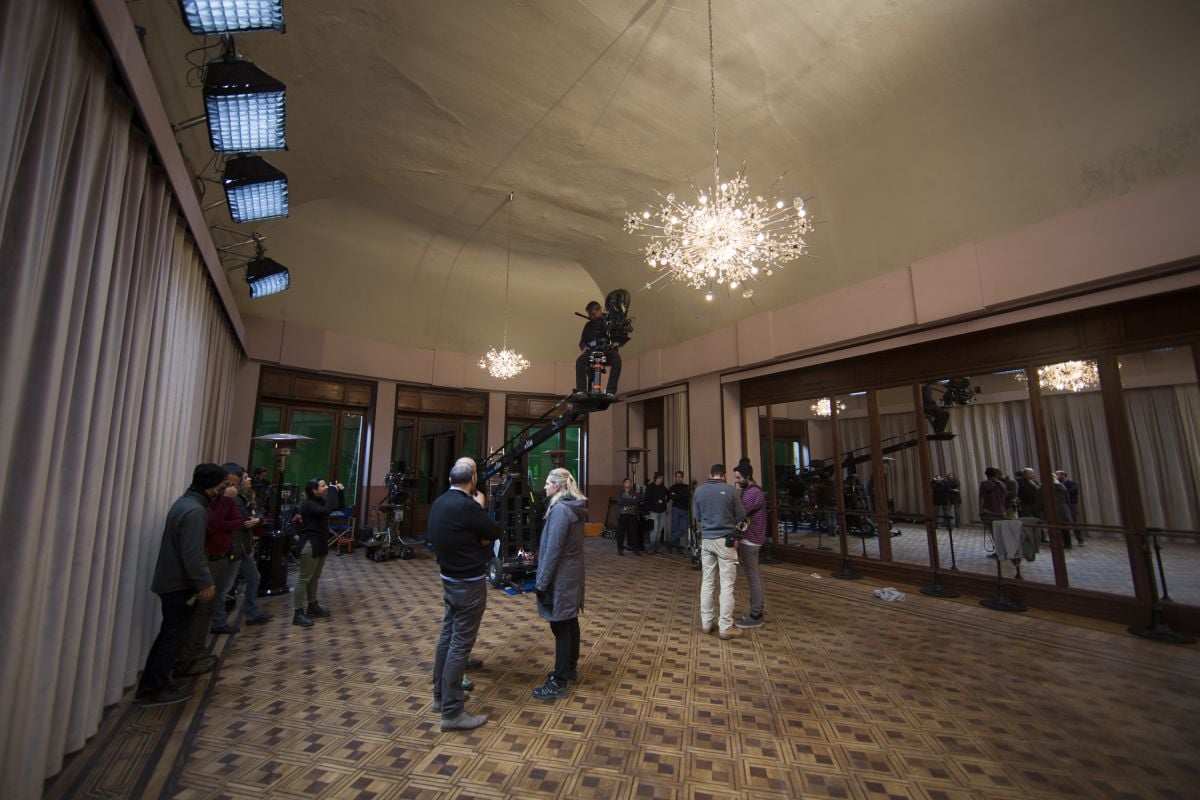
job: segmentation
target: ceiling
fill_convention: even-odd
[[[652,274],[639,257],[641,240],[622,232],[622,217],[671,191],[686,195],[688,176],[707,184],[713,168],[704,0],[408,0],[289,1],[285,5],[287,32],[238,35],[238,51],[288,86],[287,152],[262,154],[290,177],[291,217],[217,232],[218,246],[261,230],[270,256],[292,269],[290,291],[251,303],[236,271],[230,275],[243,315],[295,321],[353,336],[475,354],[499,342],[504,321],[505,268],[510,232],[505,198],[512,190],[510,345],[534,360],[571,360],[580,322],[572,313],[617,286],[632,290],[636,329],[631,354],[679,341],[891,271],[964,242],[985,239],[1200,167],[1200,2],[1174,0],[714,0],[714,27],[722,165],[727,174],[745,160],[752,188],[760,192],[783,172],[782,193],[807,197],[819,227],[809,238],[811,255],[759,285],[752,301],[721,294],[711,303],[679,284],[644,290]],[[132,0],[130,14],[146,31],[146,50],[169,116],[176,121],[202,113],[201,93],[190,64],[219,54],[183,28],[176,0]],[[203,125],[179,132],[180,145],[198,175],[218,176]],[[235,228],[220,206],[207,212],[213,226]],[[222,196],[217,186],[206,182],[205,205]]]

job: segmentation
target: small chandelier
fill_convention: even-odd
[[[828,417],[832,416],[831,401],[829,397],[817,399],[818,400],[810,406],[811,412],[815,415],[821,417]],[[837,410],[840,413],[846,410],[847,406],[843,401],[839,400],[835,402]]]
[[[490,348],[478,363],[481,368],[486,369],[492,377],[502,380],[512,379],[529,368],[530,362],[519,353],[507,348],[508,311],[509,307],[509,288],[511,268],[511,228],[512,206],[514,195],[511,191],[508,197],[508,237],[506,259],[506,273],[503,342],[501,349]]]
[[[1080,392],[1096,388],[1099,384],[1099,376],[1096,360],[1073,360],[1039,367],[1037,370],[1039,387],[1047,390]],[[1020,371],[1015,376],[1018,381],[1026,383],[1028,379],[1025,371]]]
[[[678,199],[673,193],[662,196],[664,202],[656,209],[627,215],[623,229],[630,234],[641,232],[650,239],[644,250],[647,264],[661,274],[645,285],[648,289],[666,277],[706,291],[706,300],[713,300],[715,287],[724,286],[735,291],[742,287],[742,297],[749,300],[754,294],[747,282],[772,274],[789,262],[808,253],[805,237],[812,229],[803,198],[771,199],[751,193],[744,163],[731,180],[720,180],[712,14],[712,1],[708,1],[708,26],[714,161],[714,185],[704,190],[688,180],[697,197],[695,205]]]

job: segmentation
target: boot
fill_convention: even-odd
[[[331,617],[331,612],[323,607],[322,607],[316,602],[310,602],[307,606],[307,616],[311,618],[324,617]]]
[[[304,627],[312,627],[314,624],[310,618],[306,616],[303,610],[297,609],[294,612],[292,624]]]

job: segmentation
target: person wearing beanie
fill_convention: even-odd
[[[750,598],[750,609],[748,614],[734,624],[737,628],[746,629],[761,627],[763,622],[764,588],[759,564],[761,550],[766,540],[767,513],[765,495],[753,478],[753,469],[748,460],[743,457],[734,470],[735,484],[740,492],[741,501],[746,513],[747,525],[744,536],[739,545],[739,561],[748,583]]]
[[[191,691],[171,684],[171,672],[179,647],[190,629],[197,603],[210,602],[216,595],[204,550],[208,506],[224,487],[226,475],[219,465],[207,463],[195,467],[190,487],[168,510],[151,588],[160,598],[163,619],[141,675],[135,697],[136,702],[146,708],[184,702],[192,696]]]

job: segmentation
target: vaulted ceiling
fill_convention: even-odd
[[[687,193],[687,177],[707,184],[712,167],[706,10],[704,0],[340,0],[336,2],[288,1],[285,6],[287,32],[238,35],[238,51],[288,86],[287,152],[262,154],[290,178],[290,218],[234,227],[222,207],[208,211],[219,245],[261,230],[270,255],[293,271],[291,291],[251,302],[237,272],[230,273],[244,315],[290,320],[355,336],[474,354],[500,340],[509,227],[505,198],[512,190],[510,344],[536,360],[572,359],[580,321],[571,314],[617,286],[631,289],[637,328],[630,352],[666,345],[896,269],[964,242],[989,238],[1200,166],[1200,2],[1175,0],[713,0],[722,169],[746,162],[752,188],[761,191],[783,172],[782,192],[806,196],[819,226],[809,239],[812,255],[761,283],[750,302],[731,292],[710,302],[679,284],[644,290],[652,274],[640,257],[641,240],[622,232],[622,217],[668,192]],[[146,50],[170,118],[179,121],[203,111],[193,65],[218,54],[217,40],[192,37],[180,23],[177,0],[133,0],[129,11],[146,32]],[[202,126],[179,132],[179,142],[198,175],[219,175]],[[206,204],[222,196],[217,185],[203,182]]]

